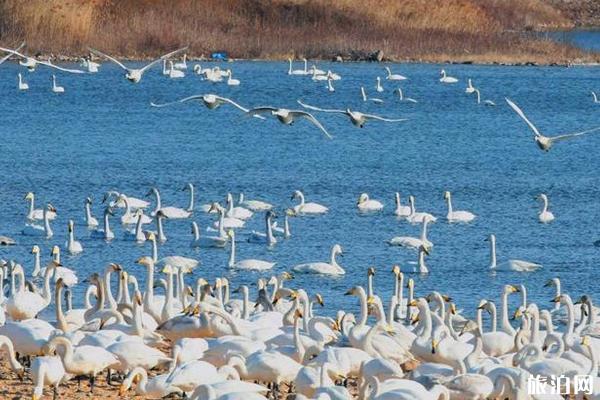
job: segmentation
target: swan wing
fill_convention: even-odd
[[[521,109],[513,102],[509,99],[505,98],[506,101],[511,108],[524,120],[531,129],[534,132],[535,136],[542,136],[538,130],[529,120],[525,115]]]
[[[50,60],[46,62],[44,61],[37,61],[37,63],[43,65],[60,70],[66,72],[70,73],[81,74],[85,73],[85,71],[74,69],[70,69],[61,67],[54,64],[50,62]]]
[[[250,110],[244,107],[232,100],[228,98],[217,96],[215,94],[215,98],[219,101],[223,102],[224,103],[230,104],[242,111],[248,113],[249,111]]]
[[[289,112],[293,117],[302,117],[310,121],[311,122],[321,130],[329,139],[333,138],[322,125],[313,115],[307,112],[298,110],[294,110]]]
[[[203,99],[203,95],[192,95],[194,96],[189,96],[181,99],[170,102],[164,103],[158,103],[152,102],[150,103],[152,107],[158,107],[156,108],[164,107],[179,103],[182,103],[193,100],[201,100]]]
[[[595,128],[579,132],[567,134],[560,135],[549,138],[552,142],[554,142],[573,138],[579,136],[586,135],[584,134],[592,133],[600,131],[600,126]]]
[[[15,55],[22,58],[27,59],[30,57],[26,56],[18,51],[20,49],[14,50],[1,47],[0,46],[0,51],[6,52],[12,54],[10,55]]]
[[[103,57],[113,62],[119,66],[123,69],[127,71],[129,71],[129,67],[128,69],[126,66],[116,59],[109,55],[101,52],[92,48],[88,48],[91,52]]]
[[[363,114],[364,117],[368,119],[372,119],[387,122],[401,122],[409,120],[405,118],[399,119],[395,119],[385,118],[380,116],[369,114]]]
[[[11,57],[17,54],[15,53],[19,51],[25,46],[25,42],[22,42],[20,46],[11,52],[9,52],[10,54],[1,59],[0,60],[0,64],[4,63],[6,61]],[[1,50],[6,51],[6,50],[0,48]]]
[[[302,107],[315,111],[330,113],[334,113],[347,114],[347,112],[343,110],[335,109],[325,109],[309,105],[304,103],[300,100],[296,100]]]
[[[250,115],[258,115],[266,113],[271,113],[278,110],[278,109],[273,107],[267,106],[261,106],[263,107],[258,107],[251,109],[250,109],[246,112]]]
[[[187,50],[188,46],[181,48],[166,54],[148,64],[142,68],[140,69],[140,73],[143,73],[154,65],[161,61],[173,56],[174,55],[182,51]]]

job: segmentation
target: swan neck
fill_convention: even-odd
[[[189,204],[187,210],[187,211],[192,212],[194,208],[194,189],[193,185],[189,185],[188,187],[190,192],[189,200]]]

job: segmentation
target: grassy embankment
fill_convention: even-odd
[[[530,62],[548,63],[579,59],[593,61],[598,57],[548,41],[538,40],[520,33],[528,30],[570,27],[572,22],[544,0],[450,0],[440,1],[418,0],[215,0],[0,0],[0,42],[8,46],[26,39],[29,51],[65,55],[82,54],[88,45],[116,54],[129,57],[147,57],[187,44],[193,56],[207,55],[213,50],[226,50],[234,58],[268,58],[277,59],[302,56],[329,59],[339,55],[352,59],[381,49],[387,58],[399,60],[498,62]]]

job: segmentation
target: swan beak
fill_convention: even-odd
[[[299,318],[303,318],[303,313],[298,309],[296,309],[295,313],[295,317]]]
[[[386,333],[392,336],[394,336],[396,333],[394,329],[391,325],[386,325],[385,328]]]
[[[375,274],[375,269],[374,267],[370,267],[368,270],[368,276],[374,276]]]
[[[40,400],[40,396],[39,396],[35,394],[32,395],[32,400]]]
[[[417,323],[420,319],[418,314],[416,314],[411,320],[411,325],[413,325]]]
[[[445,302],[449,302],[453,300],[452,299],[450,296],[446,295],[442,295],[442,297]]]
[[[236,294],[240,292],[240,287],[237,288],[232,291],[233,294]]]
[[[354,288],[349,289],[347,292],[344,293],[345,296],[352,295],[353,295],[355,291]]]
[[[515,286],[510,286],[511,288],[511,292],[516,293],[521,291],[519,287]]]
[[[408,304],[408,306],[417,306],[417,302],[416,299],[411,300]]]
[[[317,293],[316,298],[317,303],[323,307],[325,306],[324,303],[323,297],[319,294],[318,295]]]
[[[439,342],[434,339],[432,339],[432,344],[431,342],[432,348],[432,354],[436,354],[436,349],[439,343]]]
[[[588,337],[587,335],[583,337],[581,341],[581,344],[585,346],[590,346],[590,340],[589,335]]]
[[[339,324],[338,321],[334,321],[331,327],[332,330],[336,331],[341,332],[341,329]]]
[[[367,304],[370,305],[376,304],[375,303],[375,297],[373,296],[369,296],[367,300]]]
[[[560,301],[560,296],[557,296],[553,298],[550,302],[557,303],[561,302]]]
[[[400,274],[401,270],[399,265],[394,265],[392,271],[394,275],[398,276]]]
[[[554,284],[552,280],[548,280],[544,285],[544,287],[549,287],[554,285],[552,284]]]

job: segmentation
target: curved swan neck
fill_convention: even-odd
[[[515,334],[515,330],[511,325],[509,320],[508,311],[508,297],[509,293],[506,289],[503,293],[502,300],[502,323],[503,327],[506,331],[510,331],[513,336]]]
[[[50,226],[48,212],[47,208],[44,208],[43,215],[44,224],[44,228],[46,235],[47,238],[53,236],[53,232]]]
[[[194,241],[198,241],[200,239],[200,235],[198,226],[196,222],[194,220],[192,223],[192,230],[194,238]]]
[[[111,288],[111,276],[112,268],[110,265],[106,270],[104,276],[103,284],[104,288],[104,291],[108,305],[109,309],[116,310],[117,308],[117,304],[113,296]]]
[[[58,329],[64,332],[68,332],[68,325],[62,310],[62,286],[57,286],[55,293],[55,305],[56,311],[57,325]]]
[[[188,206],[187,211],[192,212],[194,208],[194,186],[191,184],[190,184],[187,186],[190,193],[189,202]]]

